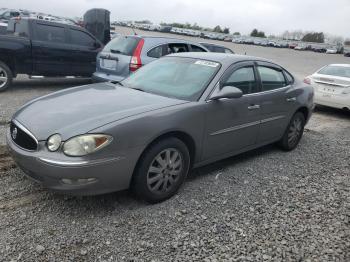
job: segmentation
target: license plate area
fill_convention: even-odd
[[[326,84],[322,84],[318,83],[318,90],[322,92],[323,93],[327,93],[323,96],[327,96],[325,95],[328,94],[330,97],[330,94],[335,94],[339,93],[340,90],[339,87],[335,86],[328,85]]]
[[[105,59],[101,59],[100,62],[100,67],[105,69],[112,70],[116,70],[117,66],[117,61],[115,60]]]

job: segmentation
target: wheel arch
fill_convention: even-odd
[[[13,77],[17,76],[16,75],[15,63],[10,58],[5,56],[6,57],[1,58],[0,61],[0,62],[4,64],[9,68],[11,72]]]
[[[303,106],[299,108],[298,109],[295,113],[300,112],[304,115],[305,121],[307,121],[309,116],[309,109],[305,106]]]
[[[195,141],[192,136],[185,132],[183,131],[177,130],[175,131],[169,131],[165,133],[161,134],[156,137],[150,142],[147,145],[143,150],[137,161],[137,162],[134,168],[132,178],[130,182],[130,186],[133,181],[134,175],[145,153],[151,146],[164,139],[172,137],[176,138],[183,142],[187,147],[189,151],[190,157],[190,168],[192,167],[197,153],[196,150],[197,150],[196,146]]]

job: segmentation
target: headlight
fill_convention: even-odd
[[[61,136],[59,134],[55,134],[51,136],[50,136],[47,141],[47,147],[49,151],[53,152],[58,150],[61,144],[62,140],[61,141]]]
[[[76,137],[70,139],[64,143],[63,147],[63,151],[66,155],[71,156],[83,156],[97,151],[110,144],[113,139],[111,136],[102,134],[92,134],[90,135],[83,135]]]

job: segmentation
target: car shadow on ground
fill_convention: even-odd
[[[317,105],[314,110],[314,112],[320,113],[320,114],[331,117],[335,117],[343,119],[349,119],[350,115],[350,110],[339,109],[323,106]]]
[[[151,205],[139,199],[137,199],[132,195],[130,191],[126,190],[124,191],[95,196],[87,196],[81,197],[62,195],[54,193],[49,193],[54,201],[55,202],[64,202],[64,205],[57,203],[58,208],[62,207],[62,211],[65,215],[69,214],[75,217],[74,207],[79,206],[80,208],[79,214],[86,212],[86,215],[97,215],[102,213],[100,212],[112,212],[119,213],[128,210],[135,210],[142,209]],[[276,145],[272,144],[235,156],[198,168],[192,170],[189,174],[183,188],[174,197],[167,201],[155,205],[168,205],[165,203],[173,199],[180,198],[183,190],[186,186],[186,182],[194,182],[208,176],[214,176],[219,173],[223,172],[239,163],[241,164],[245,162],[254,161],[255,158],[265,154],[269,154],[278,151],[283,153]],[[73,209],[69,208],[70,205]]]

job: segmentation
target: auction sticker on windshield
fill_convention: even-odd
[[[193,64],[207,66],[211,67],[215,67],[219,66],[219,63],[208,61],[199,60],[197,61]]]

